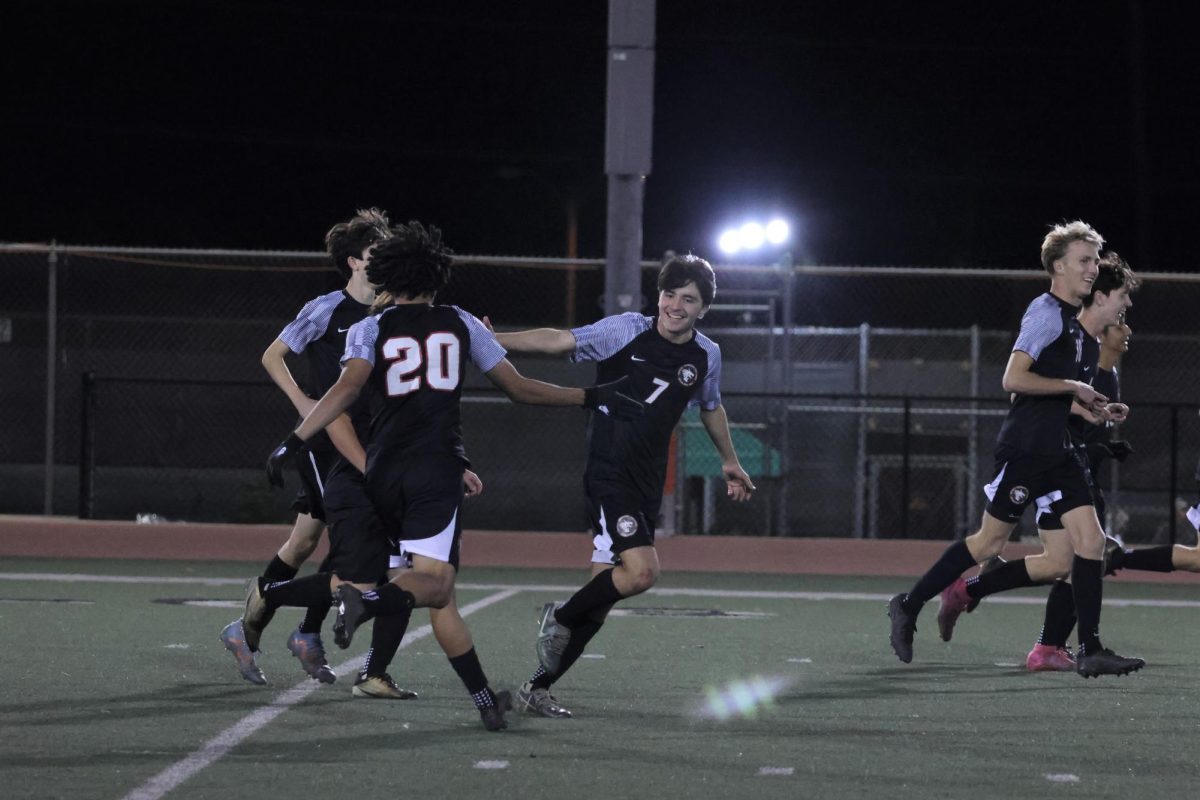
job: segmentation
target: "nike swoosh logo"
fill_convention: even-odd
[[[339,333],[344,333],[349,331],[351,329],[348,327],[346,328],[338,328],[337,331]]]
[[[634,361],[640,362],[644,362],[645,360],[644,358],[640,358],[636,356],[631,356],[631,360]]]

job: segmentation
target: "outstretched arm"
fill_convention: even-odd
[[[722,405],[712,410],[701,410],[700,417],[705,429],[720,455],[723,473],[727,486],[727,495],[734,500],[740,502],[749,500],[756,488],[750,477],[741,466],[733,443],[727,415]]]
[[[508,350],[516,352],[560,355],[574,352],[576,345],[575,337],[570,330],[547,328],[541,328],[507,333],[495,333],[497,340]],[[490,319],[485,316],[482,320],[489,329],[494,331]]]
[[[626,394],[623,390],[629,379],[625,377],[611,383],[589,387],[585,389],[565,387],[525,377],[505,357],[484,375],[514,402],[535,405],[580,406],[599,411],[614,418],[627,420],[641,415],[645,409],[642,403]]]

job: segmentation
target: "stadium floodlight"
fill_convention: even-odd
[[[761,224],[754,222],[747,222],[740,227],[738,232],[742,248],[746,250],[756,250],[762,247],[765,237],[764,230]]]
[[[788,223],[784,220],[780,218],[775,218],[768,223],[765,229],[765,236],[767,241],[773,245],[780,245],[785,243],[788,239],[790,235],[790,229]]]
[[[774,217],[764,224],[761,220],[750,219],[737,226],[724,228],[717,240],[717,247],[726,256],[744,255],[749,256],[765,249],[780,248],[790,240],[791,232],[789,223],[784,218]]]
[[[735,229],[728,229],[723,231],[718,240],[718,246],[721,251],[727,255],[733,255],[740,251],[742,246],[739,231]]]

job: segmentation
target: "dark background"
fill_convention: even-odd
[[[579,208],[579,255],[603,255],[606,183],[603,172],[607,2],[263,2],[159,0],[109,3],[9,2],[3,15],[0,240],[160,246],[316,249],[328,224],[367,204],[440,224],[458,252],[564,256],[567,205]],[[1190,5],[1182,2],[893,3],[658,0],[655,158],[646,193],[645,254],[687,249],[713,257],[719,227],[748,212],[779,210],[797,220],[797,262],[1037,268],[1037,249],[1047,223],[1087,218],[1140,270],[1190,270],[1193,266],[1198,72]]]

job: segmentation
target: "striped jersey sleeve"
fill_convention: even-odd
[[[499,342],[493,333],[474,315],[456,306],[451,306],[466,326],[470,337],[470,357],[472,361],[481,372],[486,373],[492,370],[506,357],[507,351]]]
[[[591,361],[601,361],[610,357],[619,351],[637,336],[650,328],[655,319],[635,312],[627,312],[622,314],[606,317],[592,324],[570,330],[576,340],[576,348],[570,359],[574,362]]]
[[[369,316],[351,326],[346,336],[346,347],[340,363],[344,365],[350,359],[362,359],[374,366],[375,362],[375,345],[379,332],[378,316]]]
[[[1063,333],[1063,324],[1061,306],[1048,294],[1043,294],[1034,300],[1027,309],[1023,317],[1019,333],[1013,348],[1013,352],[1020,351],[1025,353],[1035,360],[1039,358],[1044,349],[1058,338]]]
[[[720,381],[720,376],[722,368],[722,359],[719,346],[712,340],[696,331],[696,341],[708,355],[708,370],[704,381],[697,395],[690,401],[688,405],[699,405],[704,411],[711,411],[721,406]]]
[[[285,343],[296,354],[302,353],[309,343],[324,335],[334,311],[344,298],[343,292],[339,290],[310,300],[301,310],[295,319],[284,328],[277,338]]]

